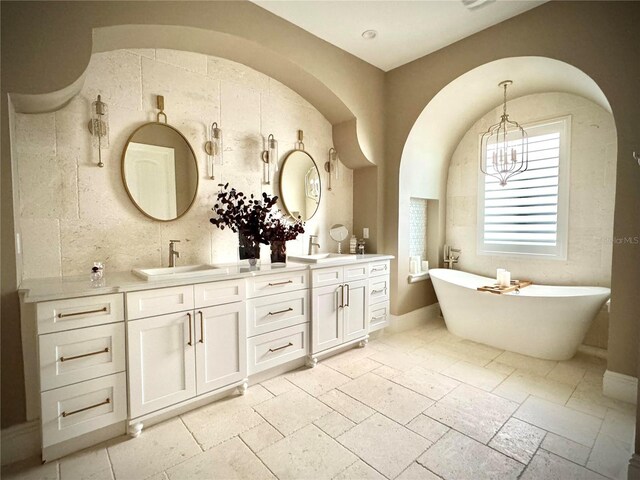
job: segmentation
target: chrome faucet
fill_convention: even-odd
[[[169,267],[175,267],[176,265],[176,259],[180,258],[180,254],[179,252],[175,250],[175,243],[179,243],[181,241],[179,240],[170,240],[169,247]]]
[[[314,238],[316,241],[318,237],[317,235],[310,235],[309,238],[308,251],[308,255],[312,255],[313,253],[313,246],[320,248],[320,244],[315,241],[314,242]]]
[[[444,245],[444,261],[445,267],[449,269],[453,269],[453,265],[458,262],[460,256],[461,250],[452,248],[448,245]],[[459,255],[454,255],[456,253]]]

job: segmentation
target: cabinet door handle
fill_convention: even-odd
[[[102,350],[98,351],[79,355],[68,357],[60,357],[60,362],[64,362],[67,361],[86,357],[100,354],[109,352],[109,349],[110,348],[106,347]]]
[[[203,313],[202,311],[198,311],[198,313],[200,316],[200,334],[201,332],[199,343],[204,343],[204,326]]]
[[[94,310],[77,312],[71,313],[59,313],[57,318],[61,318],[74,316],[88,314],[94,313],[107,312],[107,307],[102,307],[104,308]]]
[[[350,305],[350,288],[349,284],[346,284],[347,294],[347,300],[345,306],[345,307],[349,307]]]
[[[189,330],[189,340],[187,344],[190,346],[192,346],[193,342],[192,341],[192,321],[191,323],[192,318],[191,313],[187,313],[188,318]]]
[[[269,348],[269,352],[275,352],[289,347],[294,345],[290,342],[288,344],[274,349]]]
[[[291,279],[286,281],[274,283],[268,283],[268,286],[278,286],[293,283],[293,279],[292,281]]]
[[[339,285],[338,287],[340,290],[340,295],[339,293],[338,295],[338,291],[336,288],[336,293],[337,297],[339,295],[339,300],[338,309],[340,309],[344,307],[343,303],[344,299],[344,285]]]
[[[385,288],[371,291],[371,295],[377,294],[380,293],[384,293],[386,294],[387,289],[385,286]]]
[[[93,405],[69,412],[63,411],[61,415],[66,418],[66,417],[92,409],[106,404],[110,404],[111,402],[110,398],[108,398],[101,402]]]
[[[289,308],[282,310],[274,312],[268,312],[268,315],[272,315],[271,316],[284,313],[291,311],[293,311],[293,308],[289,307]]]
[[[372,268],[371,272],[383,271],[387,270],[387,265],[382,265],[384,266],[376,267]]]

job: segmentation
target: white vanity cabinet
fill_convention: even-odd
[[[24,308],[24,312],[30,312],[35,316],[30,319],[36,325],[39,372],[40,412],[42,431],[42,457],[44,461],[58,458],[70,452],[120,433],[124,433],[124,424],[127,414],[125,358],[124,304],[122,294],[111,294],[48,301],[36,303],[34,308]],[[82,437],[87,434],[94,435],[90,438]]]
[[[204,394],[244,381],[246,377],[246,324],[244,306],[244,279],[127,293],[127,310],[137,317],[141,310],[163,314],[146,318],[129,320],[127,328],[128,338],[130,406],[130,418],[135,419]],[[191,308],[186,311],[171,312],[186,307]]]
[[[247,279],[247,290],[249,298],[246,303],[247,321],[247,337],[248,373],[253,374],[279,366],[307,355],[309,330],[308,270],[301,270],[265,275]]]
[[[369,332],[375,331],[383,328],[389,325],[389,320],[390,314],[389,310],[390,306],[390,273],[389,275],[390,263],[388,260],[369,263],[370,286],[369,299]]]
[[[312,364],[317,361],[314,355],[332,348],[338,347],[344,344],[365,340],[368,334],[369,314],[369,265],[365,263],[351,265],[323,268],[312,270],[312,327],[311,346]]]

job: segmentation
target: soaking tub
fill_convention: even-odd
[[[495,279],[455,270],[443,269],[433,269],[429,272],[448,330],[455,335],[498,348],[540,358],[554,360],[567,360],[575,354],[593,320],[610,296],[610,289],[602,287],[532,285],[521,289],[519,293],[498,294],[476,291],[477,287],[495,284]]]

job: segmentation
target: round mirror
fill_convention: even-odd
[[[197,193],[199,176],[196,158],[192,147],[183,135],[172,126],[163,123],[152,122],[143,125],[135,130],[129,138],[124,149],[122,159],[122,176],[126,191],[137,208],[148,217],[162,221],[174,220],[185,214],[193,204]]]
[[[321,188],[319,171],[312,157],[306,152],[302,150],[295,150],[288,154],[284,161],[280,171],[280,197],[287,213],[296,219],[309,220],[316,212],[320,204]]]
[[[332,239],[337,242],[342,242],[347,238],[348,234],[348,229],[344,225],[340,224],[335,224],[330,227],[329,234]]]

